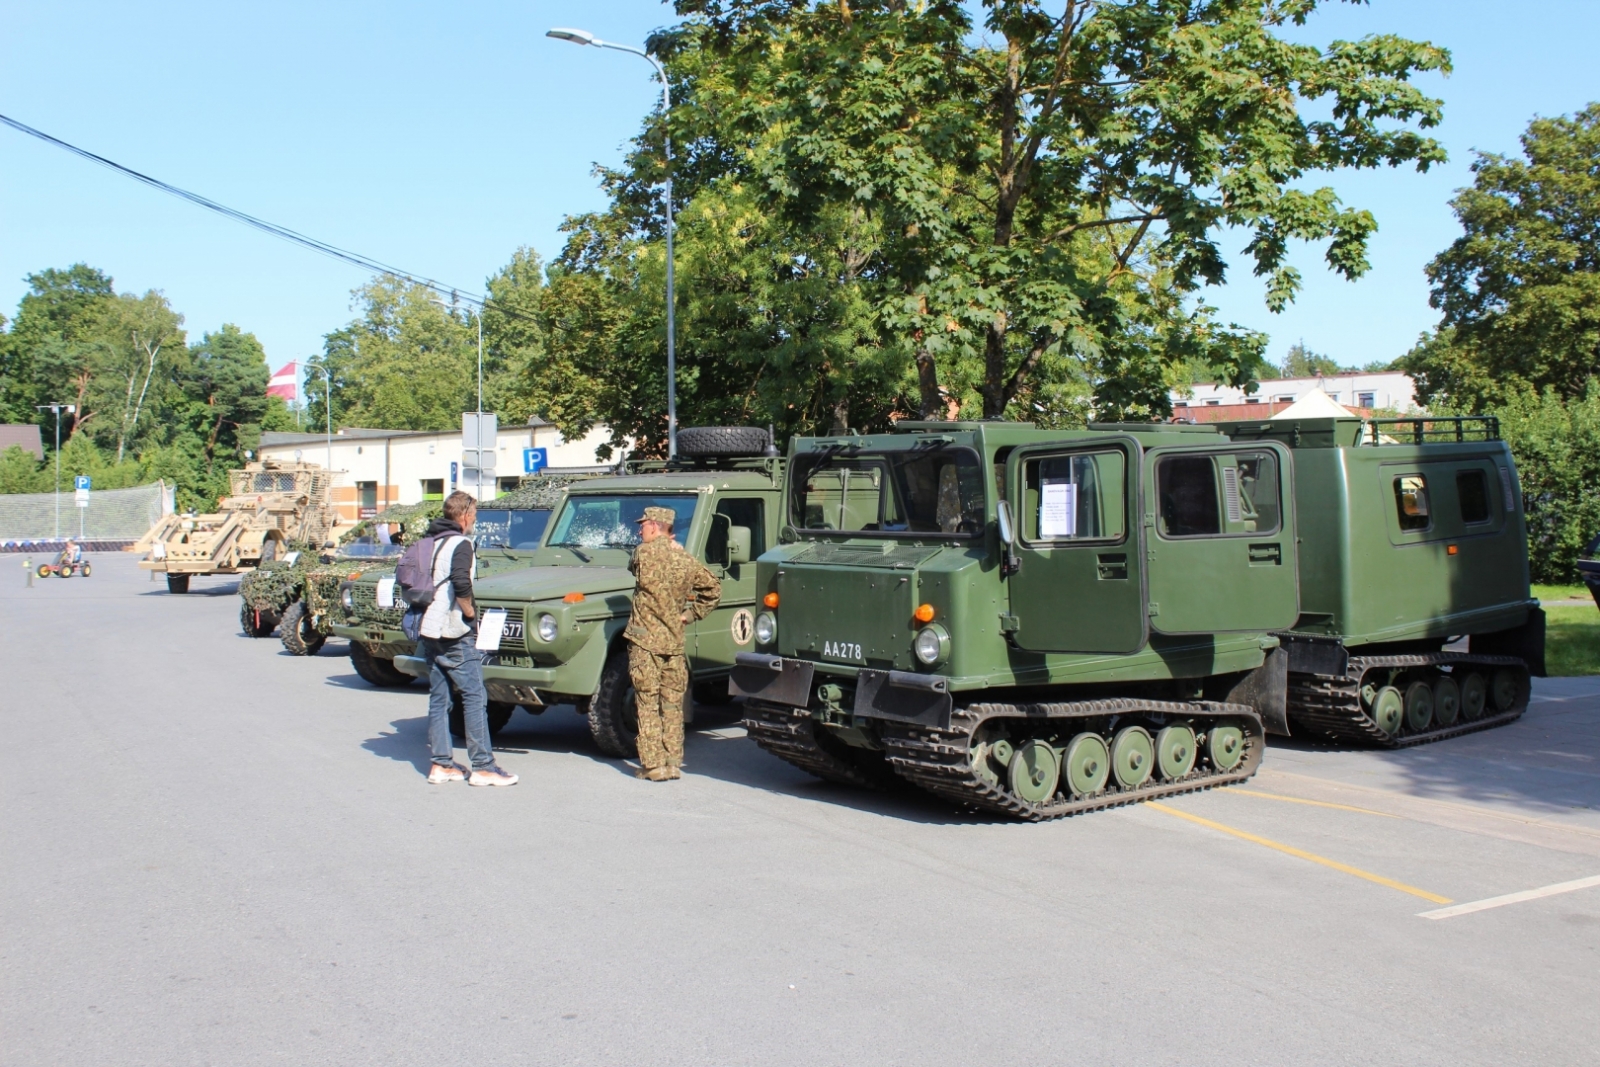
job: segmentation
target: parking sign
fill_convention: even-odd
[[[548,453],[546,448],[527,448],[523,450],[524,470],[525,474],[535,474],[548,465]]]
[[[75,490],[91,490],[91,476],[83,475],[75,476]]]

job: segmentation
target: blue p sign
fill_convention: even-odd
[[[75,490],[87,490],[91,489],[91,477],[85,475],[75,476]]]
[[[524,472],[528,474],[534,474],[548,465],[548,454],[546,448],[525,448],[523,452]]]

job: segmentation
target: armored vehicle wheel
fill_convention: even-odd
[[[91,575],[92,569],[91,564],[85,561],[81,566],[81,576],[88,577]]]
[[[1501,669],[1494,672],[1489,691],[1495,710],[1502,712],[1510,710],[1516,703],[1519,689],[1517,677],[1513,671]]]
[[[50,577],[52,572],[49,564],[41,564],[36,569],[36,573],[38,577],[43,578]]]
[[[413,682],[413,677],[398,670],[391,661],[373,655],[361,641],[351,641],[349,648],[349,652],[353,668],[361,678],[373,686],[386,688],[408,686]]]
[[[714,427],[690,427],[679,429],[677,436],[678,455],[686,457],[758,456],[764,453],[770,442],[768,431],[755,427]]]
[[[1460,689],[1461,703],[1461,714],[1466,721],[1475,721],[1483,715],[1487,702],[1487,684],[1482,674],[1475,671],[1467,674],[1461,683]]]
[[[1150,776],[1154,767],[1154,747],[1148,731],[1139,726],[1128,726],[1119,731],[1113,740],[1111,751],[1111,766],[1118,783],[1125,788],[1134,788],[1144,783]]]
[[[189,590],[189,584],[190,576],[186,574],[169,574],[167,576],[167,586],[169,594],[186,594]]]
[[[1063,789],[1074,797],[1088,796],[1104,790],[1111,768],[1109,750],[1104,739],[1095,733],[1085,732],[1079,734],[1068,743],[1062,763],[1061,777]]]
[[[279,626],[281,642],[286,650],[297,656],[316,655],[326,641],[326,636],[316,629],[303,601],[296,600],[286,608],[280,620]]]
[[[1055,752],[1047,742],[1031,738],[1014,751],[1008,767],[1008,783],[1012,792],[1031,803],[1043,803],[1055,794],[1060,774],[1060,765]]]
[[[241,599],[240,616],[241,631],[247,636],[253,638],[262,638],[270,636],[276,626],[276,618],[269,612],[261,612],[248,602]]]
[[[1207,732],[1207,750],[1214,768],[1225,771],[1233,769],[1240,761],[1245,751],[1243,731],[1237,726],[1226,724],[1219,724]]]
[[[1456,722],[1461,712],[1461,698],[1460,687],[1454,679],[1448,676],[1442,676],[1434,682],[1433,691],[1434,714],[1437,722],[1442,726],[1450,726]]]
[[[1415,681],[1407,687],[1404,699],[1406,725],[1414,732],[1421,732],[1429,726],[1433,719],[1433,689],[1426,681]]]
[[[636,697],[629,671],[627,648],[620,644],[607,659],[596,694],[589,702],[589,726],[597,747],[606,755],[623,759],[637,757],[637,710]]]
[[[1196,749],[1194,732],[1188,725],[1172,724],[1159,731],[1155,739],[1157,767],[1161,778],[1169,780],[1179,778],[1190,773],[1195,763]]]
[[[1397,733],[1404,718],[1405,708],[1405,699],[1397,688],[1390,686],[1384,686],[1378,690],[1373,700],[1369,715],[1379,728],[1385,733],[1392,736]]]
[[[489,701],[486,706],[487,725],[491,739],[497,737],[507,726],[515,710],[515,705],[493,701]],[[454,738],[465,739],[464,707],[458,694],[454,694],[450,714],[450,729]]]

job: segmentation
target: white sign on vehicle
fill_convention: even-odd
[[[376,591],[376,603],[379,608],[386,609],[394,607],[394,591],[396,580],[392,578],[383,578],[378,581]]]
[[[731,619],[730,630],[734,643],[741,646],[749,644],[753,637],[753,615],[748,609],[742,608],[735,612]]]
[[[1043,484],[1039,526],[1041,539],[1076,537],[1077,499],[1078,485],[1070,482],[1046,480]]]
[[[160,560],[164,559],[166,554],[164,544],[158,541],[153,543],[152,547],[151,556],[152,560]]]
[[[507,619],[507,613],[503,610],[488,610],[484,612],[475,646],[478,650],[491,652],[499,650]]]

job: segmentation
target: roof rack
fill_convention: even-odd
[[[1477,415],[1418,418],[1365,419],[1356,444],[1366,446],[1493,441],[1500,440],[1498,417]]]

